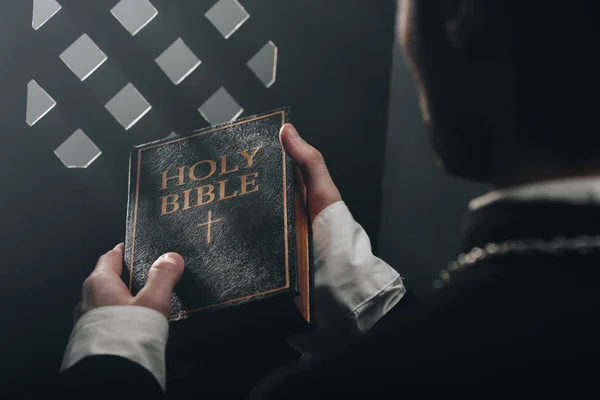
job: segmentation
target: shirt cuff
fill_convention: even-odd
[[[154,310],[145,307],[135,306],[108,306],[94,309],[84,314],[75,325],[67,346],[60,371],[63,372],[84,358],[97,355],[111,355],[123,357],[142,366],[152,373],[164,391],[166,387],[165,352],[169,329],[168,321],[163,315]]]
[[[406,292],[400,275],[385,262],[373,255],[370,241],[366,232],[354,219],[348,208],[342,200],[329,206],[316,217],[313,223],[313,239],[315,262],[315,304],[317,326],[333,333],[365,333],[398,302]]]

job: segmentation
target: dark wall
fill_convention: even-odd
[[[134,145],[161,138],[174,131],[180,134],[208,125],[196,110],[219,86],[224,84],[248,115],[286,104],[293,105],[293,118],[302,134],[325,154],[333,176],[351,209],[373,238],[378,233],[393,28],[394,0],[366,0],[338,1],[306,0],[301,2],[257,0],[242,1],[251,18],[226,42],[203,16],[216,0],[152,0],[160,15],[133,38],[108,12],[118,0],[89,1],[61,0],[62,10],[37,32],[31,28],[32,2],[23,0],[4,5],[0,14],[0,123],[0,172],[1,192],[0,269],[2,378],[32,383],[32,375],[57,371],[71,327],[71,312],[80,295],[80,285],[93,267],[98,256],[124,239],[129,149]],[[108,61],[84,82],[78,81],[57,56],[82,33],[88,33],[108,56]],[[200,68],[180,85],[175,87],[156,66],[153,59],[178,37],[182,37],[203,62]],[[127,132],[104,109],[105,102],[128,82],[134,83],[154,108]],[[104,153],[86,169],[67,169],[53,153],[54,149],[80,127]],[[245,66],[245,62],[269,39],[279,47],[278,79],[268,90]],[[34,78],[57,100],[57,107],[31,128],[25,122],[26,84]]]
[[[433,280],[437,279],[439,271],[457,256],[460,239],[460,226],[467,209],[467,202],[484,192],[481,186],[447,176],[438,166],[428,140],[427,133],[421,117],[414,80],[399,46],[394,44],[389,111],[389,122],[386,149],[386,163],[384,177],[381,228],[379,235],[379,256],[397,269],[406,280],[406,285],[421,297],[431,293]]]

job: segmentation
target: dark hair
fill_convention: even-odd
[[[524,0],[454,0],[460,2],[460,15],[454,22],[458,30],[468,40],[471,24],[490,24],[483,38],[494,41],[495,35],[511,35],[511,52],[517,68],[520,90],[517,112],[524,128],[520,138],[525,146],[536,147],[567,163],[589,162],[590,158],[600,157],[600,135],[596,116],[600,114],[600,56],[600,2],[595,0],[542,1]]]
[[[600,157],[600,133],[598,129],[596,116],[600,110],[598,98],[600,91],[600,57],[597,53],[600,35],[597,19],[600,14],[598,2],[593,0],[570,0],[561,7],[551,2],[518,1],[512,0],[515,4],[515,18],[518,37],[517,54],[524,82],[522,86],[530,88],[528,93],[524,93],[524,99],[532,102],[524,109],[525,113],[531,108],[532,115],[540,115],[552,125],[536,129],[535,125],[531,126],[531,139],[536,143],[547,141],[554,153],[569,163],[581,161],[585,162],[591,157]]]

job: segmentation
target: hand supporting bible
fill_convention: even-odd
[[[366,332],[401,299],[405,292],[402,280],[397,272],[384,262],[372,254],[371,244],[367,234],[355,220],[345,204],[327,169],[324,159],[320,152],[301,138],[296,129],[290,124],[285,124],[280,131],[281,143],[286,153],[300,169],[307,188],[308,204],[313,231],[314,268],[316,323],[318,329],[307,335],[301,335],[290,340],[290,344],[307,354],[318,351],[319,347],[328,347],[328,343],[337,343],[350,336]]]
[[[184,270],[184,259],[176,253],[167,253],[157,259],[149,270],[147,283],[137,295],[133,297],[121,278],[123,263],[123,243],[100,257],[93,272],[85,281],[82,288],[82,300],[78,308],[81,315],[76,315],[77,321],[65,352],[61,371],[71,371],[66,375],[75,387],[80,386],[88,390],[92,388],[100,393],[110,392],[110,387],[119,388],[127,385],[128,373],[116,373],[104,367],[106,356],[119,356],[143,367],[142,371],[133,366],[131,373],[141,375],[147,382],[142,389],[136,389],[138,395],[145,398],[139,391],[152,391],[157,384],[164,390],[166,386],[165,351],[169,328],[167,318],[170,308],[171,295]],[[114,386],[106,385],[105,378],[111,376],[108,380]],[[102,371],[102,375],[88,372],[97,370]]]
[[[184,270],[184,259],[176,253],[167,253],[156,260],[149,271],[148,278],[146,285],[134,298],[131,294],[121,278],[123,259],[123,244],[119,244],[113,249],[100,257],[94,270],[84,283],[82,289],[81,314],[100,307],[111,306],[121,306],[125,305],[146,307],[157,311],[167,317],[170,310],[170,301],[172,290],[178,282]]]

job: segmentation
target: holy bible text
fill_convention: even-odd
[[[225,155],[216,160],[200,160],[189,167],[181,166],[177,168],[177,172],[173,174],[168,170],[162,171],[161,191],[169,191],[171,181],[175,181],[173,186],[180,186],[190,183],[203,182],[192,189],[184,190],[178,193],[164,195],[160,197],[161,205],[161,215],[171,214],[180,210],[187,210],[209,204],[214,201],[221,201],[245,195],[259,191],[260,187],[257,183],[259,172],[247,172],[255,166],[255,157],[263,146],[259,146],[250,151],[244,150],[232,156]]]

